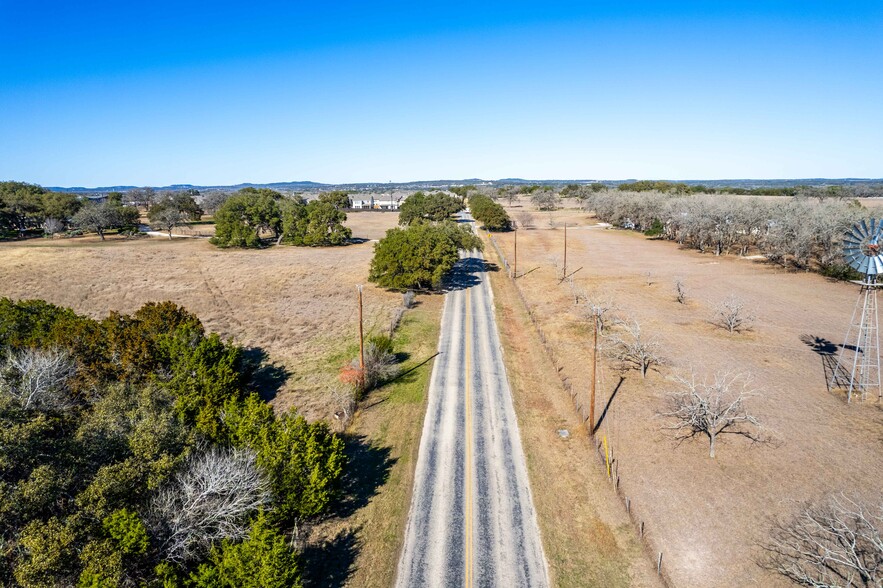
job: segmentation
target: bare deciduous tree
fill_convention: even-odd
[[[167,559],[178,563],[192,560],[206,551],[213,542],[223,539],[240,539],[248,535],[248,517],[258,509],[269,505],[271,498],[268,481],[257,466],[255,452],[245,449],[225,449],[214,447],[208,450],[191,455],[181,472],[153,498],[150,508],[150,521],[157,535],[162,538],[161,548]]]
[[[883,586],[883,500],[874,505],[864,504],[858,500],[841,494],[834,496],[819,504],[804,504],[794,518],[788,521],[775,521],[769,541],[763,546],[768,555],[762,565],[801,585],[815,588],[858,587],[875,588]]]
[[[715,312],[711,322],[719,327],[724,328],[730,333],[746,331],[751,329],[755,317],[747,312],[745,308],[745,303],[735,297],[730,296],[716,307]]]
[[[517,214],[517,219],[518,227],[524,229],[530,229],[534,228],[534,219],[532,214],[526,211]]]
[[[409,290],[402,294],[402,307],[406,309],[410,309],[414,306],[416,295],[413,290]]]
[[[357,392],[352,386],[341,386],[332,390],[331,397],[337,409],[333,415],[338,427],[339,431],[345,431],[352,418],[357,407]]]
[[[76,373],[76,363],[66,351],[57,349],[42,350],[38,349],[24,349],[17,352],[9,352],[5,360],[0,363],[0,393],[9,397],[24,410],[62,410],[75,405],[74,399],[70,396],[67,383]]]
[[[536,190],[531,196],[531,202],[536,206],[538,210],[543,211],[556,210],[560,202],[559,195],[551,191],[541,190]]]
[[[695,374],[691,374],[689,378],[683,377],[675,377],[679,389],[668,395],[666,409],[659,412],[659,416],[673,421],[665,429],[681,431],[680,440],[700,435],[707,436],[710,444],[709,454],[712,459],[715,455],[715,446],[717,437],[722,434],[736,434],[745,436],[753,440],[759,440],[751,428],[760,426],[759,421],[746,410],[745,400],[753,394],[749,387],[750,377],[737,374],[719,374],[712,380],[697,381]]]
[[[681,279],[677,279],[675,285],[675,293],[677,302],[681,304],[685,304],[687,299],[687,291],[686,287]]]
[[[633,320],[629,323],[624,324],[624,333],[615,333],[608,338],[608,353],[621,364],[623,369],[634,369],[639,371],[644,379],[648,371],[658,366],[664,365],[665,359],[659,354],[660,344],[656,338],[643,336],[639,322]]]
[[[616,308],[615,304],[608,299],[595,295],[589,295],[582,291],[577,290],[574,293],[575,300],[580,310],[580,314],[588,321],[597,320],[599,333],[603,334],[606,328],[608,328],[611,322],[615,320],[612,315]]]
[[[366,390],[370,390],[379,384],[388,380],[396,376],[399,372],[398,360],[392,350],[387,348],[372,341],[366,343],[364,352],[365,370],[364,374]]]
[[[49,235],[53,235],[62,232],[65,228],[65,224],[62,220],[55,218],[50,217],[45,219],[42,225],[45,234]]]

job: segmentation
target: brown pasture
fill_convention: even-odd
[[[322,248],[274,247],[264,250],[220,250],[204,239],[171,239],[154,237],[126,240],[112,235],[104,242],[93,236],[65,239],[42,239],[0,244],[0,296],[16,299],[40,298],[98,318],[113,310],[130,313],[148,301],[172,300],[198,315],[209,330],[234,339],[239,344],[264,350],[272,361],[292,374],[273,402],[280,409],[297,408],[309,418],[330,418],[329,388],[336,383],[336,363],[345,361],[345,351],[357,343],[357,284],[364,284],[365,325],[370,334],[387,330],[392,309],[401,302],[401,297],[366,284],[374,240],[397,223],[397,213],[364,212],[350,214],[347,223],[362,243],[342,247]],[[194,230],[207,230],[204,225],[194,225]]]
[[[704,255],[632,232],[603,228],[589,215],[573,209],[546,213],[533,212],[535,229],[517,231],[519,284],[558,360],[562,376],[569,379],[581,405],[587,405],[592,357],[590,325],[574,307],[573,289],[614,301],[619,317],[639,320],[645,333],[658,337],[668,364],[642,381],[639,372],[629,372],[611,401],[621,375],[602,359],[597,402],[598,419],[610,403],[598,432],[609,440],[621,480],[619,493],[630,498],[634,521],[644,520],[649,553],[663,553],[663,570],[673,586],[790,586],[756,564],[772,517],[786,517],[803,501],[842,491],[877,498],[883,479],[883,407],[874,395],[865,402],[846,403],[843,393],[826,389],[831,358],[823,354],[842,343],[859,290],[854,284],[834,282],[812,273],[794,272],[754,259]],[[750,374],[756,391],[747,404],[763,424],[764,443],[730,435],[718,441],[717,458],[709,458],[707,441],[698,438],[678,443],[657,414],[673,385],[670,376],[692,371],[702,378],[723,371]],[[716,305],[733,294],[757,317],[753,331],[732,335],[708,322]],[[514,252],[513,232],[494,236],[511,264]],[[574,281],[558,279],[563,268],[564,221],[568,223],[567,269]],[[686,305],[675,301],[675,281],[682,280],[688,290]],[[548,394],[566,394],[559,386],[548,384]],[[509,210],[515,217],[530,206]]]

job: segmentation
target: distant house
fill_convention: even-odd
[[[360,210],[398,210],[405,196],[396,196],[389,194],[383,194],[376,197],[372,195],[367,199],[352,199],[352,208]]]

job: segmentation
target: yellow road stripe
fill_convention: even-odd
[[[465,460],[465,512],[464,516],[465,532],[465,587],[471,588],[472,584],[472,481],[471,477],[472,445],[471,385],[471,308],[470,304],[471,294],[471,288],[466,288],[466,299],[465,361],[465,425],[466,437]]]

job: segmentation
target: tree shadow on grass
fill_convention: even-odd
[[[269,355],[264,349],[257,347],[245,348],[243,353],[245,361],[251,372],[249,387],[258,393],[261,399],[268,402],[274,399],[292,373],[283,365],[269,361]]]
[[[345,586],[353,570],[353,565],[359,550],[357,535],[357,529],[348,529],[340,532],[332,539],[316,544],[307,546],[302,550],[303,574],[302,579],[304,588],[327,588]]]
[[[345,443],[345,451],[348,461],[342,483],[341,498],[334,510],[336,516],[345,518],[367,505],[374,496],[378,493],[378,489],[386,483],[392,466],[397,462],[397,458],[390,457],[391,448],[374,445],[362,435],[346,435],[344,439]]]
[[[391,469],[398,459],[390,457],[391,448],[378,446],[371,443],[362,435],[346,434],[344,438],[347,463],[341,486],[340,498],[332,510],[335,519],[344,520],[366,506],[388,480]],[[353,571],[353,565],[361,547],[357,536],[359,528],[349,528],[341,531],[331,539],[306,546],[303,550],[303,583],[306,588],[317,587],[337,587],[346,585]]]

